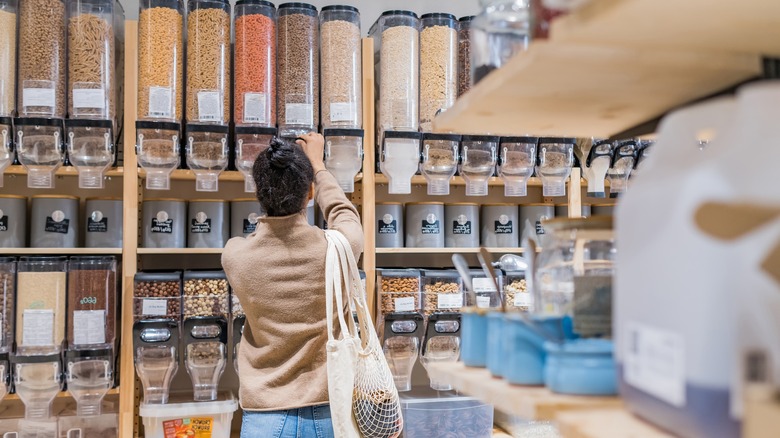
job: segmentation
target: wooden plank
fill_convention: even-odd
[[[572,171],[568,184],[568,214],[570,218],[577,218],[582,217],[582,191],[581,189],[583,180],[587,185],[587,181],[581,178],[581,169],[578,167],[574,167]],[[580,185],[576,183],[580,181]]]
[[[573,410],[608,408],[614,408],[622,405],[622,401],[616,397],[600,397],[561,395],[553,393],[545,387],[531,387],[512,385],[501,379],[494,378],[486,368],[469,368],[459,362],[457,363],[436,363],[429,365],[430,369],[451,383],[458,391],[492,404],[497,409],[507,414],[521,417],[525,419],[543,421],[553,421],[562,412]]]
[[[518,55],[502,68],[494,71],[459,99],[454,106],[434,119],[434,130],[438,132],[485,133],[500,135],[521,135],[525,134],[588,137],[593,136],[606,137],[662,115],[668,110],[758,76],[762,70],[759,55],[728,54],[642,49],[540,41],[532,44],[527,51]]]
[[[0,248],[0,255],[119,255],[123,254],[123,248]]]
[[[224,248],[137,248],[137,255],[172,255],[176,254],[189,255],[197,255],[222,254]]]
[[[736,2],[704,0],[592,0],[572,14],[555,21],[552,26],[551,38],[556,41],[618,45],[629,47],[649,47],[662,49],[719,52],[734,52],[780,56],[780,2],[773,0],[743,0]]]
[[[633,415],[625,409],[616,408],[614,409],[582,410],[559,413],[557,417],[559,430],[564,438],[671,438],[675,436],[665,432]]]
[[[376,248],[376,254],[451,254],[460,253],[475,254],[479,253],[480,248]],[[509,253],[520,254],[523,252],[522,248],[487,248],[489,252],[496,254],[500,253],[501,254]]]
[[[28,173],[24,166],[20,165],[11,165],[3,173],[6,175],[15,175],[26,176]],[[55,176],[72,176],[77,177],[78,173],[75,167],[69,166],[62,166],[55,172]],[[109,177],[122,177],[124,174],[124,170],[122,166],[119,167],[111,168],[105,172],[104,176]]]
[[[778,430],[780,430],[780,399],[776,390],[771,384],[758,384],[752,383],[747,385],[744,392],[745,406],[745,414],[743,424],[743,436],[746,438],[774,438],[778,436]]]
[[[411,180],[413,185],[427,185],[427,181],[423,175],[414,175]],[[454,176],[450,182],[450,186],[464,186],[467,184],[462,176]],[[488,186],[503,186],[504,182],[502,178],[498,177],[491,177],[488,181]],[[531,177],[527,183],[529,187],[541,187],[542,185],[541,179],[537,177]],[[382,174],[375,174],[375,180],[376,184],[388,184],[388,180],[386,176]]]
[[[375,156],[375,104],[374,47],[372,38],[363,38],[362,43],[362,83],[364,143],[362,190],[363,199],[362,206],[362,219],[364,234],[363,270],[366,275],[366,289],[367,305],[371,312],[372,317],[376,318],[376,293],[375,289],[376,277],[376,257],[375,253],[376,243],[375,239],[376,221]]]
[[[195,181],[196,177],[194,172],[192,170],[182,169],[176,169],[171,173],[170,180],[191,181]],[[222,171],[219,176],[219,181],[232,182],[244,182],[244,175],[238,171]],[[146,172],[142,169],[138,169],[138,179],[145,180],[146,176]],[[358,174],[355,180],[356,182],[362,180],[362,174]]]

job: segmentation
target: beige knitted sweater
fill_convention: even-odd
[[[328,403],[326,360],[327,335],[325,313],[325,264],[327,244],[323,231],[308,224],[304,212],[292,216],[260,218],[254,233],[245,238],[233,238],[227,243],[222,256],[222,263],[230,284],[245,310],[247,319],[238,353],[241,405],[244,410],[255,411],[283,410]],[[319,171],[315,177],[315,200],[324,212],[329,228],[342,232],[350,243],[357,259],[363,250],[363,232],[357,211],[341,190],[333,176],[328,171]]]

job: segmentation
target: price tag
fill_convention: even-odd
[[[79,345],[87,345],[102,344],[106,343],[105,334],[106,323],[104,310],[89,310],[87,311],[73,311],[73,316],[74,344]]]
[[[530,308],[533,304],[533,297],[530,293],[526,292],[517,292],[514,297],[514,303],[513,303],[515,307],[528,307]]]
[[[22,342],[23,346],[27,347],[42,346],[52,346],[54,343],[54,313],[53,309],[26,309],[23,313],[23,328],[22,332],[23,337]]]
[[[54,88],[23,88],[23,103],[25,107],[55,107],[56,101],[55,92]]]
[[[167,118],[172,117],[172,110],[173,94],[171,88],[167,87],[149,87],[149,103],[148,114],[150,117]]]
[[[288,103],[285,107],[285,121],[287,125],[298,125],[309,126],[313,125],[313,104]]]
[[[142,314],[145,316],[163,316],[167,315],[167,299],[144,299],[142,303]]]
[[[473,278],[472,282],[474,291],[477,292],[496,292],[496,289],[491,278],[482,278]]]
[[[74,109],[86,108],[91,109],[104,109],[106,104],[105,99],[105,91],[99,88],[97,89],[73,89],[72,97]]]
[[[414,297],[404,297],[402,298],[398,298],[394,299],[394,307],[396,312],[412,312],[416,310],[415,307]]]
[[[478,296],[476,297],[477,301],[477,307],[483,309],[490,308],[490,304],[491,300],[489,296]]]
[[[444,310],[460,309],[463,305],[463,293],[452,293],[450,294],[439,294],[437,297],[437,309]]]
[[[266,106],[267,98],[265,93],[244,93],[244,108],[243,121],[246,123],[266,123],[267,121]]]
[[[221,121],[222,119],[222,104],[221,93],[216,91],[202,91],[197,93],[198,109],[198,118],[200,122]]]
[[[686,404],[685,353],[685,345],[683,337],[676,333],[633,322],[629,322],[624,339],[625,344],[624,352],[624,369],[626,381],[631,385],[644,391],[674,406],[682,407]]]
[[[351,103],[330,103],[330,118],[331,122],[345,122],[352,121],[356,120],[357,116],[357,112],[355,106]]]

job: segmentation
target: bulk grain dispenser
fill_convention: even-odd
[[[354,192],[354,186],[355,178],[362,167],[363,157],[363,139],[364,131],[361,129],[352,129],[331,128],[323,130],[325,141],[325,166],[334,176],[342,189],[346,193],[350,193]]]
[[[630,176],[637,163],[639,154],[639,144],[634,140],[628,140],[619,143],[615,148],[610,167],[607,173],[607,178],[610,183],[610,197],[615,198],[627,190],[628,182]]]
[[[430,131],[435,116],[451,107],[455,102],[457,95],[458,27],[458,23],[454,15],[442,13],[429,13],[421,16],[420,48],[420,111],[420,128],[424,131]]]
[[[537,146],[538,138],[534,137],[501,137],[499,144],[499,175],[504,182],[505,187],[504,196],[511,197],[522,197],[527,195],[527,182],[534,172],[537,154]]]
[[[566,138],[544,137],[539,139],[536,174],[541,177],[543,188],[543,196],[563,196],[567,193],[565,183],[571,172],[571,169],[574,163],[574,147],[576,142],[576,138]]]
[[[489,178],[493,176],[496,168],[499,137],[489,136],[478,136],[468,135],[462,137],[460,174],[464,179],[466,183],[466,196],[487,196],[488,192],[488,184]]]
[[[269,146],[270,142],[277,133],[277,129],[273,127],[251,126],[235,126],[235,146],[236,150],[235,167],[244,175],[245,183],[245,192],[250,193],[254,193],[256,189],[252,172],[254,163],[259,153]]]
[[[321,88],[322,125],[325,129],[334,128],[358,129],[362,127],[362,87],[361,64],[361,41],[360,14],[356,7],[342,5],[331,5],[323,8],[320,14]]]
[[[380,170],[388,178],[388,194],[411,194],[411,179],[419,169],[421,133],[414,131],[385,131],[380,154]]]
[[[276,125],[276,10],[273,3],[263,0],[239,0],[235,6],[234,26],[235,38],[233,59],[235,71],[233,89],[233,115],[236,126],[250,125],[271,128]]]
[[[422,280],[424,284],[423,294],[424,314],[426,321],[425,335],[422,341],[420,352],[420,362],[428,371],[428,365],[432,363],[453,362],[458,360],[460,353],[460,312],[464,304],[464,297],[462,280],[456,271],[438,271],[430,270],[425,272]],[[430,387],[435,390],[444,391],[453,389],[449,383],[442,381],[433,373],[429,371]]]
[[[70,162],[79,172],[79,188],[103,188],[103,173],[116,162],[115,142],[119,130],[117,112],[119,96],[117,89],[123,78],[116,73],[116,54],[123,49],[115,46],[123,43],[116,34],[123,32],[124,12],[116,0],[75,0],[69,3],[68,42],[68,107],[69,119],[65,122],[67,150]]]
[[[2,320],[0,320],[0,395],[4,396],[9,392],[11,371],[9,359],[13,348],[14,336],[14,308],[17,262],[15,258],[11,257],[0,257],[0,299],[2,299]]]
[[[449,195],[450,191],[450,183],[452,178],[458,170],[460,144],[461,136],[452,134],[442,134],[424,133],[422,144],[422,159],[421,172],[428,182],[427,195]]]
[[[138,92],[136,129],[137,135],[136,151],[139,164],[146,174],[146,189],[168,190],[170,186],[170,173],[180,165],[181,122],[183,115],[183,42],[185,5],[182,0],[142,0],[140,6],[138,44]]]
[[[605,198],[605,189],[604,187],[605,177],[611,165],[613,153],[611,142],[604,140],[594,140],[583,167],[583,175],[588,182],[587,197]]]
[[[0,187],[3,187],[3,171],[14,161],[13,146],[13,118],[16,107],[15,97],[16,87],[17,16],[18,8],[17,0],[1,0],[0,5],[0,65],[6,66],[0,72]]]

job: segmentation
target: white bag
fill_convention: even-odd
[[[328,249],[326,261],[326,313],[328,334],[327,355],[328,386],[331,414],[336,438],[394,438],[399,436],[403,427],[399,398],[390,369],[386,361],[367,306],[355,258],[347,240],[339,231],[327,230]],[[360,327],[359,337],[354,319],[344,317],[345,295],[354,305]],[[340,326],[340,339],[335,339],[332,320],[334,297]]]

